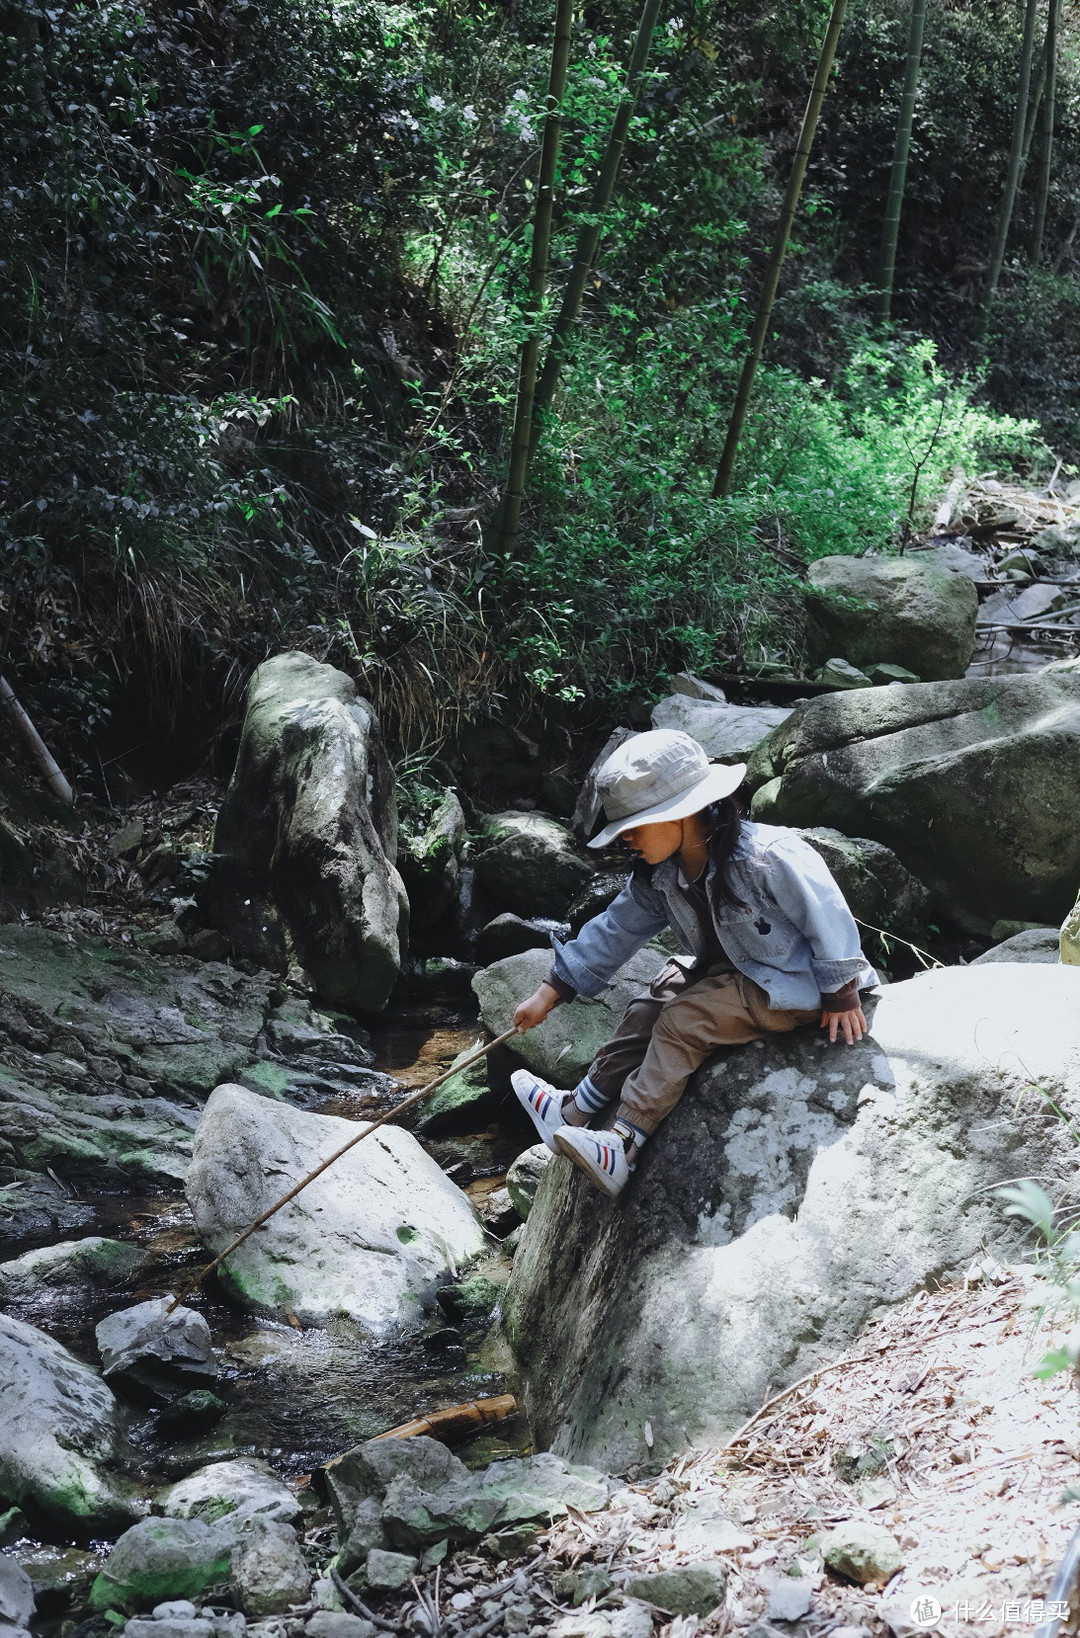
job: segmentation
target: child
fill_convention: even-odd
[[[563,1094],[523,1069],[513,1073],[514,1090],[549,1148],[564,1154],[604,1192],[614,1197],[623,1189],[643,1144],[679,1100],[689,1077],[716,1047],[739,1044],[817,1021],[853,1045],[867,1029],[858,992],[879,982],[861,952],[856,923],[819,854],[791,830],[744,821],[734,797],[746,766],[711,765],[701,745],[682,732],[661,729],[633,736],[616,749],[600,769],[596,785],[609,822],[588,845],[598,849],[621,837],[638,862],[617,899],[556,950],[551,974],[515,1011],[513,1023],[523,1032],[539,1024],[558,1002],[599,993],[628,958],[669,927],[691,954],[666,963],[645,993],[631,1001],[617,1030],[572,1094]],[[587,1130],[587,1122],[617,1097],[614,1124],[602,1130]]]

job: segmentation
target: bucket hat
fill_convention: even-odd
[[[683,731],[660,729],[636,734],[622,743],[605,761],[597,774],[596,787],[609,823],[587,844],[593,849],[605,847],[619,835],[638,824],[681,819],[732,794],[742,782],[747,766],[742,763],[730,765],[712,764],[702,746]]]

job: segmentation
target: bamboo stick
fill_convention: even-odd
[[[835,0],[820,54],[816,75],[805,112],[772,253],[759,300],[757,314],[732,413],[713,491],[714,499],[728,495],[757,366],[761,357],[784,260],[822,105],[833,65],[847,0]]]
[[[530,263],[529,290],[525,316],[526,334],[522,345],[509,466],[499,528],[499,553],[508,558],[516,553],[532,435],[532,421],[539,352],[539,324],[547,278],[557,158],[561,134],[561,112],[567,74],[574,0],[557,0],[556,22],[547,98]]]
[[[988,333],[992,306],[1004,261],[1020,175],[1029,95],[1038,0],[1026,0],[1025,20],[1021,48],[1020,72],[1013,124],[1012,140],[996,238],[992,252],[979,322],[978,339],[984,342]]]
[[[571,334],[579,314],[588,276],[595,262],[605,215],[613,196],[661,5],[661,0],[646,0],[633,45],[621,100],[613,121],[589,208],[590,219],[579,233],[573,262],[534,397],[530,447],[535,448],[540,426],[538,418],[551,404]]]
[[[878,317],[883,324],[890,320],[897,248],[921,61],[927,0],[912,0],[905,77],[898,120],[884,225],[880,260]]]
[[[1038,185],[1035,223],[1033,231],[1031,257],[1034,266],[1041,264],[1052,167],[1056,93],[1057,42],[1061,5],[1061,0],[1049,0],[1044,56],[1045,98],[1043,113],[1043,134]]]
[[[68,807],[74,806],[75,798],[73,790],[6,679],[0,676],[0,702],[6,709],[17,730],[27,745],[42,774],[54,795]]]

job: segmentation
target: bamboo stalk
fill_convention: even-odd
[[[909,156],[915,106],[921,62],[927,0],[912,0],[905,77],[897,126],[891,175],[884,222],[880,261],[878,318],[883,323],[890,321],[899,230]]]
[[[499,528],[499,553],[511,557],[516,551],[532,436],[532,420],[539,351],[539,320],[547,279],[556,168],[561,132],[561,112],[567,74],[574,0],[557,0],[555,31],[549,80],[530,262],[529,292],[526,307],[526,334],[521,353],[509,466]]]
[[[1013,131],[1004,192],[999,216],[998,227],[989,267],[977,333],[979,341],[985,341],[989,328],[991,311],[1004,261],[1020,175],[1029,95],[1038,0],[1026,0],[1025,20],[1021,48],[1020,72],[1013,124]]]
[[[5,708],[15,727],[27,745],[49,787],[61,802],[70,807],[74,806],[75,799],[73,790],[8,682],[0,676],[0,702]]]
[[[216,1269],[257,1230],[355,1146],[401,1114],[427,1097],[453,1075],[457,1074],[479,1061],[496,1047],[505,1043],[520,1032],[512,1027],[499,1036],[410,1095],[343,1145],[283,1196],[229,1244],[216,1258],[197,1273],[172,1300],[166,1312],[171,1313]]]
[[[1037,266],[1041,263],[1052,167],[1056,90],[1057,41],[1061,6],[1061,0],[1049,0],[1044,56],[1045,96],[1043,111],[1043,135],[1031,256],[1033,265]]]
[[[548,347],[534,398],[530,448],[535,448],[540,426],[539,417],[551,404],[571,334],[579,314],[588,277],[595,263],[604,218],[614,193],[631,121],[636,105],[654,34],[662,0],[645,0],[633,46],[621,99],[611,127],[589,208],[590,220],[580,229],[573,262]]]
[[[760,297],[748,354],[744,364],[713,491],[714,499],[728,495],[757,366],[760,360],[797,207],[846,9],[846,0],[835,0],[820,54],[816,75],[804,116],[772,253]]]

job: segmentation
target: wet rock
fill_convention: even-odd
[[[158,1495],[154,1504],[154,1511],[165,1516],[214,1522],[228,1515],[234,1521],[255,1516],[265,1517],[283,1523],[290,1523],[300,1515],[301,1507],[295,1495],[273,1472],[267,1463],[248,1458],[208,1464]]]
[[[919,941],[925,940],[932,913],[931,893],[901,862],[889,848],[863,837],[848,837],[834,829],[815,827],[799,831],[802,836],[822,857],[854,915],[861,921],[904,939]]]
[[[6,1548],[30,1535],[30,1526],[25,1516],[19,1508],[13,1507],[0,1512],[0,1549]]]
[[[347,675],[293,651],[262,663],[251,680],[236,766],[217,821],[215,846],[221,862],[200,905],[205,918],[228,933],[235,947],[259,962],[284,970],[286,928],[301,963],[323,995],[369,1012],[381,1010],[399,973],[408,933],[408,902],[396,867],[397,821],[392,774],[374,712]]]
[[[508,911],[489,921],[478,934],[476,948],[477,959],[482,966],[531,949],[551,949],[550,923],[524,919]]]
[[[510,1199],[522,1221],[527,1218],[542,1178],[554,1156],[544,1143],[539,1143],[526,1150],[514,1160],[507,1172],[506,1185]]]
[[[578,1000],[555,1008],[544,1022],[515,1041],[515,1051],[527,1067],[562,1089],[572,1089],[585,1073],[602,1044],[610,1037],[630,1000],[646,988],[668,957],[661,951],[647,946],[621,968],[608,988],[595,998]],[[481,971],[473,980],[473,989],[479,1000],[482,1020],[494,1036],[509,1028],[517,1003],[533,992],[550,970],[550,953],[526,952]]]
[[[870,1036],[856,1047],[830,1047],[813,1028],[728,1051],[696,1074],[679,1104],[650,1140],[616,1212],[558,1156],[547,1171],[530,1213],[503,1304],[508,1333],[528,1382],[530,1418],[538,1443],[615,1472],[643,1458],[645,1419],[651,1423],[657,1466],[696,1440],[716,1439],[743,1421],[767,1395],[848,1349],[873,1313],[954,1272],[961,1277],[975,1257],[1008,1241],[993,1189],[1004,1176],[1039,1176],[1051,1191],[1075,1176],[1075,1146],[1061,1120],[1044,1112],[1050,1098],[1074,1124],[1080,1119],[1080,974],[1074,968],[991,965],[939,969],[888,987],[867,1009]],[[619,1302],[612,1303],[610,1269],[619,1268]]]
[[[679,730],[688,734],[703,746],[710,758],[731,762],[744,761],[762,740],[791,714],[790,708],[763,706],[737,706],[702,698],[694,699],[679,692],[656,704],[651,713],[652,728]]]
[[[570,1466],[550,1452],[499,1461],[482,1470],[447,1480],[437,1489],[425,1488],[404,1473],[390,1483],[383,1502],[383,1520],[390,1541],[399,1548],[421,1548],[447,1537],[455,1542],[481,1538],[495,1527],[531,1520],[562,1516],[571,1505],[589,1513],[606,1505],[609,1488],[604,1476],[592,1469]]]
[[[903,1565],[902,1552],[894,1536],[880,1526],[866,1521],[852,1520],[839,1525],[821,1538],[820,1548],[824,1562],[829,1569],[858,1584],[882,1587]]]
[[[195,1618],[198,1612],[195,1605],[189,1600],[179,1599],[164,1602],[154,1607],[151,1612],[152,1618],[159,1620],[168,1619],[190,1619]]]
[[[626,884],[628,874],[623,870],[601,870],[571,904],[568,911],[569,934],[574,937],[586,922],[602,912],[618,895]]]
[[[766,1610],[767,1619],[791,1622],[801,1619],[809,1613],[813,1602],[812,1588],[807,1580],[800,1576],[779,1576],[774,1578],[769,1588]]]
[[[1076,823],[1075,789],[1080,785],[1080,675],[1029,673],[828,696],[804,704],[755,754],[750,774],[754,786],[753,817],[770,823],[828,825],[850,836],[867,836],[893,849],[909,871],[939,895],[950,914],[969,930],[985,934],[1000,918],[1058,924],[1074,899],[1080,875],[1080,827]]]
[[[820,666],[812,678],[815,683],[835,690],[860,689],[872,686],[871,680],[868,675],[845,659],[838,657],[833,657]]]
[[[93,1208],[73,1197],[64,1186],[53,1179],[13,1166],[16,1176],[11,1184],[0,1187],[0,1249],[53,1234],[71,1234],[92,1224],[94,1220]]]
[[[631,1574],[625,1582],[625,1590],[631,1596],[652,1604],[672,1615],[707,1615],[723,1601],[727,1584],[728,1568],[721,1559],[652,1572]]]
[[[144,1519],[127,1530],[116,1542],[91,1588],[90,1607],[95,1610],[132,1606],[147,1610],[167,1599],[195,1597],[207,1587],[228,1577],[235,1536],[220,1526],[194,1520]]]
[[[508,1189],[504,1187],[488,1192],[479,1203],[480,1216],[488,1232],[498,1237],[508,1234],[519,1222],[519,1214]]]
[[[416,1557],[379,1548],[371,1548],[366,1561],[366,1579],[369,1586],[378,1590],[397,1591],[407,1585],[411,1577],[417,1573],[420,1564]]]
[[[108,841],[108,850],[111,857],[117,861],[133,858],[143,845],[145,837],[145,827],[141,820],[136,819],[122,826]]]
[[[962,677],[973,652],[978,595],[970,577],[912,558],[883,558],[831,556],[813,562],[807,574],[807,642],[811,663],[821,663],[838,653],[857,666],[879,661],[904,666],[925,681]]]
[[[11,1317],[0,1315],[0,1498],[9,1503],[33,1503],[59,1525],[74,1532],[101,1531],[127,1523],[137,1512],[134,1501],[114,1474],[130,1456],[123,1413],[109,1389],[92,1369],[42,1332]]]
[[[101,1356],[103,1377],[137,1394],[169,1400],[194,1381],[216,1381],[218,1373],[209,1327],[203,1315],[182,1305],[170,1313],[171,1297],[152,1299],[106,1317],[95,1327],[95,1336]]]
[[[0,1555],[0,1623],[6,1623],[10,1626],[27,1628],[36,1608],[33,1589],[30,1578],[22,1567],[11,1558]]]
[[[418,929],[434,928],[457,903],[461,886],[461,858],[466,836],[465,817],[456,793],[448,787],[425,813],[403,812],[399,840],[398,867],[408,896],[411,918]]]
[[[484,1248],[483,1231],[467,1197],[449,1181],[410,1133],[389,1125],[345,1155],[228,1259],[219,1276],[245,1307],[280,1312],[287,1307],[304,1323],[318,1323],[338,1314],[347,1314],[380,1337],[403,1325],[419,1326],[426,1288],[453,1268],[461,1268]],[[221,1086],[209,1099],[198,1130],[185,1192],[206,1247],[217,1254],[288,1189],[362,1129],[356,1122],[305,1113],[234,1086]]]
[[[126,1279],[146,1261],[145,1253],[135,1246],[99,1236],[89,1236],[84,1239],[37,1248],[0,1265],[0,1298],[8,1299],[26,1297],[43,1289],[116,1284]]]
[[[445,1082],[423,1107],[423,1111],[417,1127],[429,1137],[451,1133],[474,1131],[483,1126],[503,1100],[503,1094],[494,1090],[490,1085],[487,1059],[481,1059]],[[452,1069],[473,1055],[483,1042],[479,1039],[454,1058]]]
[[[100,1565],[100,1559],[97,1553],[76,1548],[47,1545],[32,1547],[23,1545],[11,1555],[29,1577],[38,1609],[42,1615],[53,1615],[84,1604],[91,1585]]]
[[[208,1427],[219,1421],[226,1408],[224,1402],[209,1389],[196,1389],[183,1394],[163,1409],[158,1421],[158,1433],[165,1437],[181,1437]]]
[[[475,1274],[466,1280],[440,1287],[438,1294],[439,1306],[450,1318],[467,1326],[475,1327],[488,1320],[501,1299],[504,1287],[481,1274]]]
[[[571,831],[560,822],[540,813],[510,811],[485,818],[473,847],[476,878],[495,909],[510,911],[524,917],[540,916],[564,919],[568,905],[593,874],[593,865],[580,855]]]
[[[256,1619],[285,1613],[291,1605],[302,1604],[310,1590],[312,1575],[305,1562],[295,1532],[286,1525],[257,1515],[245,1522],[238,1542],[232,1554],[230,1593],[247,1617]]]
[[[1057,964],[1060,959],[1060,929],[1056,927],[1028,929],[1012,935],[974,959],[971,965],[1001,962],[1015,962],[1041,964]]]

